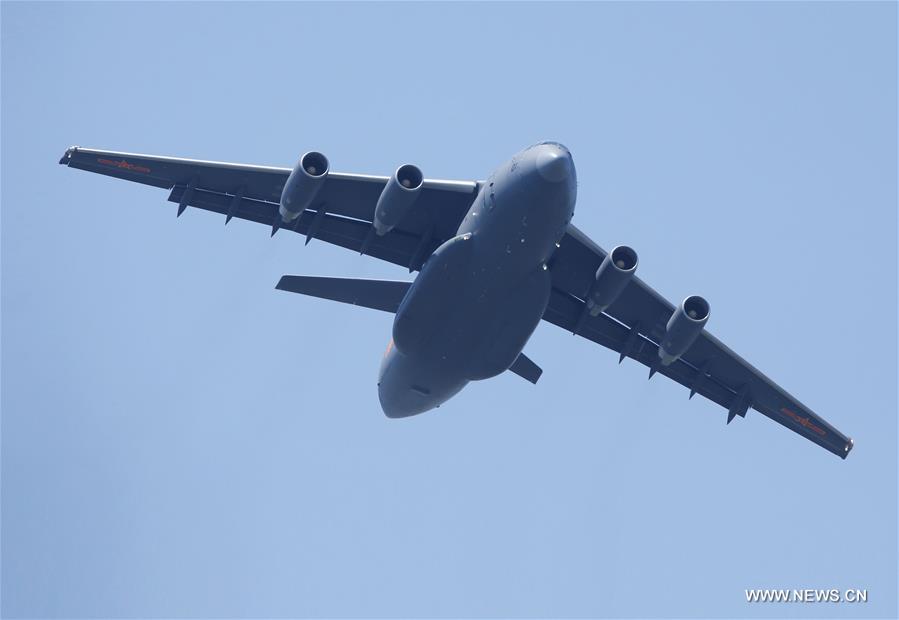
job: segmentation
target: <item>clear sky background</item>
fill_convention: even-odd
[[[897,304],[896,5],[892,3],[319,5],[315,4],[20,4],[2,3],[2,614],[7,617],[159,616],[522,616],[895,617],[897,610]],[[660,376],[647,383],[645,368],[545,323],[525,349],[545,370],[537,387],[509,374],[471,385],[439,410],[412,419],[388,420],[379,409],[375,374],[392,325],[390,315],[274,291],[282,273],[409,278],[402,269],[284,232],[271,239],[265,227],[190,209],[178,220],[163,191],[60,167],[56,162],[69,145],[284,166],[310,148],[326,152],[334,170],[386,175],[407,160],[436,178],[481,179],[518,150],[543,138],[568,144],[578,169],[579,199],[574,222],[605,247],[627,242],[640,252],[640,275],[671,300],[700,293],[712,302],[711,331],[857,442],[845,462],[755,412],[726,426],[725,411]],[[747,605],[744,588],[867,588],[868,604]]]

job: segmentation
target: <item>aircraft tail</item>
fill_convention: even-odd
[[[518,356],[515,361],[508,370],[532,383],[536,384],[542,373],[542,369],[522,352]]]
[[[395,313],[411,284],[410,282],[366,279],[286,275],[281,278],[276,287],[277,289],[370,308],[387,312]]]

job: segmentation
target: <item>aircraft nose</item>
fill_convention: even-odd
[[[571,156],[568,150],[564,146],[557,144],[543,144],[538,147],[539,151],[536,158],[536,169],[542,178],[552,183],[559,183],[566,180],[572,175],[573,169],[573,164]]]

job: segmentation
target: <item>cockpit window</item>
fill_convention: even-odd
[[[531,145],[524,150],[528,151],[538,146],[547,145],[551,145],[556,146],[562,148],[567,148],[559,142],[555,141],[542,141]]]

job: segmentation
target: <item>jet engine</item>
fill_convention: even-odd
[[[280,201],[279,212],[284,222],[290,222],[296,219],[304,210],[310,206],[323,185],[329,170],[329,161],[322,153],[311,151],[302,156],[288,178],[283,188]]]
[[[594,281],[586,300],[586,304],[591,316],[597,316],[612,304],[622,292],[634,274],[637,267],[638,259],[637,252],[628,246],[621,245],[614,248],[605,258],[596,272]]]
[[[686,352],[700,334],[709,317],[710,307],[707,301],[700,296],[693,295],[685,299],[675,311],[667,323],[665,335],[659,348],[659,356],[663,365],[668,366]]]
[[[386,184],[380,196],[375,209],[373,225],[376,232],[379,236],[383,236],[391,230],[402,220],[417,198],[423,185],[423,174],[419,168],[411,164],[407,164],[399,167]]]

